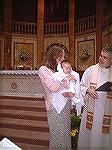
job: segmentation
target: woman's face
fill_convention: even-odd
[[[56,61],[58,62],[56,63],[58,63],[62,62],[65,58],[65,51],[63,50],[59,57],[58,57]]]
[[[111,53],[107,52],[104,52],[102,51],[100,56],[99,59],[99,63],[100,67],[105,68],[109,67],[110,63],[111,63],[111,59],[109,54]]]

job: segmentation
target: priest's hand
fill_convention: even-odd
[[[97,92],[93,89],[89,88],[86,90],[86,94],[89,94],[93,99],[97,99],[98,97]]]
[[[109,95],[112,96],[112,90],[112,86],[110,87],[111,91],[108,92]]]
[[[110,88],[112,92],[112,85]]]

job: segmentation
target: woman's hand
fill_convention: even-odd
[[[93,89],[89,88],[86,90],[86,94],[89,94],[93,99],[97,99],[98,97],[97,92]]]
[[[70,81],[72,80],[76,80],[74,76],[73,75],[69,75],[65,78]]]
[[[68,89],[70,85],[70,83],[66,80],[65,79],[60,82],[62,83],[64,88]]]
[[[67,98],[73,98],[74,96],[75,95],[71,92],[66,92],[61,94],[63,95],[63,96]]]

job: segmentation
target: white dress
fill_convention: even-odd
[[[81,113],[81,109],[84,104],[83,98],[81,93],[80,86],[80,81],[79,74],[76,72],[72,70],[71,72],[71,76],[72,74],[75,78],[75,80],[69,81],[67,81],[71,84],[70,85],[69,87],[65,89],[65,88],[60,91],[61,92],[55,93],[53,94],[54,100],[57,96],[58,97],[58,101],[56,101],[54,102],[54,106],[56,109],[58,113],[60,113],[64,107],[67,101],[67,98],[66,98],[61,94],[66,92],[70,92],[74,93],[75,96],[72,99],[71,97],[72,102],[73,103],[71,104],[76,106],[77,114],[78,115],[82,114]],[[69,75],[67,74],[65,74],[60,68],[59,72],[54,73],[53,76],[54,79],[61,82],[64,79]],[[60,102],[60,106],[59,104]]]

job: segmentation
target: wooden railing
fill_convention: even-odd
[[[50,35],[55,34],[53,35],[60,34],[65,35],[69,33],[69,23],[67,22],[57,22],[53,23],[45,23],[44,30],[44,35]],[[12,33],[20,34],[33,35],[37,35],[37,25],[36,23],[32,23],[18,22],[12,22]],[[92,16],[90,17],[89,17],[78,20],[75,21],[75,32],[79,32],[93,29],[96,27],[96,16]]]
[[[96,16],[89,16],[91,17],[84,18],[76,21],[75,30],[76,32],[80,32],[81,31],[94,29],[96,26]]]
[[[56,34],[68,34],[68,22],[56,22],[54,23],[46,23],[45,25],[45,29],[44,33],[45,35]]]
[[[21,34],[25,34],[36,35],[37,33],[37,24],[36,23],[32,23],[20,22],[12,22],[12,33]]]

